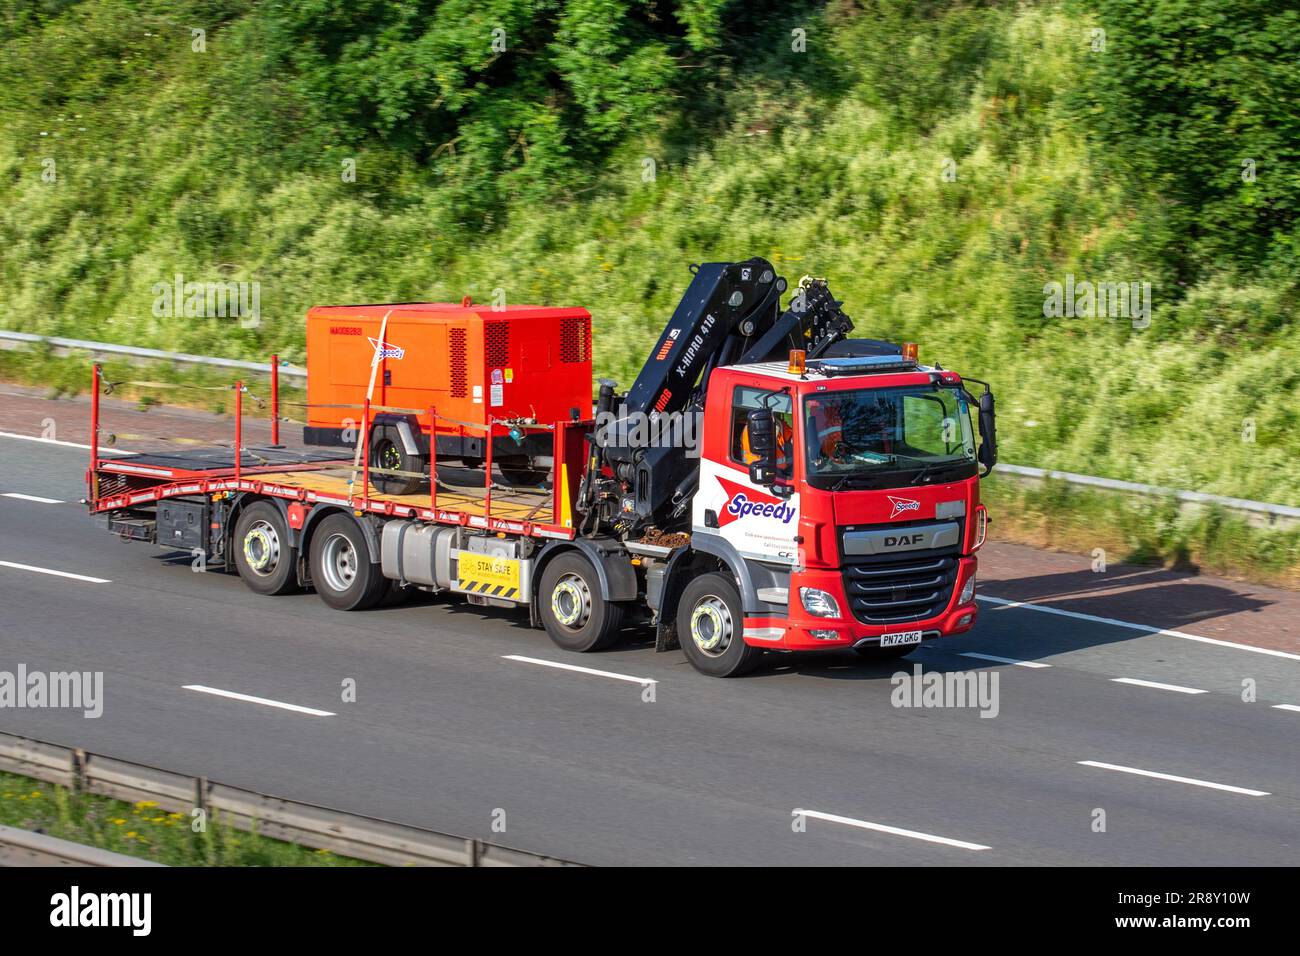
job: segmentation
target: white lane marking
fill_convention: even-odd
[[[1046,668],[1052,666],[1045,663],[1020,660],[985,654],[972,652],[960,652],[959,656],[972,658],[994,662],[1031,668]]]
[[[5,567],[50,575],[93,583],[111,583],[106,579],[28,565],[19,563],[0,560],[0,567]]]
[[[986,850],[992,847],[941,836],[874,823],[817,811],[795,808],[793,814],[875,831],[971,850]]]
[[[977,600],[1012,608],[1023,608],[1081,620],[1182,639],[1300,661],[1300,654],[1242,644],[1153,626],[1066,610],[1042,604],[1015,601],[977,594]]]
[[[1288,704],[1277,704],[1271,706],[1275,709],[1279,709],[1296,712],[1300,712],[1300,705]]]
[[[64,500],[13,492],[7,493],[0,493],[0,497],[4,497],[19,500],[49,504],[63,504]]]
[[[657,680],[643,678],[563,663],[517,655],[503,655],[504,659],[540,665],[614,679],[637,683],[643,685],[657,684]]]
[[[90,450],[91,445],[35,436],[0,431],[0,438],[6,438],[38,442],[85,450]],[[101,454],[107,453],[112,456],[136,454],[115,446],[105,446],[101,444]]]
[[[184,689],[240,701],[258,704],[313,716],[336,716],[335,713],[254,696],[213,688],[201,685],[182,685]]]
[[[1207,693],[1205,690],[1138,679],[1126,678],[1111,678],[1112,682],[1163,690],[1193,695]]]
[[[1239,787],[1191,778],[1090,760],[1078,761],[1080,765],[1126,773],[1157,779],[1176,782],[1250,796],[1268,796],[1268,792]]]

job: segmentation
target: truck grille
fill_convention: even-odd
[[[844,565],[845,590],[854,616],[864,624],[887,625],[915,622],[935,617],[947,607],[956,581],[959,563],[955,552],[949,551],[914,552],[906,556],[886,556],[882,558],[858,558]]]

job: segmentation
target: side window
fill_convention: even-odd
[[[746,432],[748,412],[761,407],[771,407],[776,414],[778,440],[789,437],[792,433],[792,403],[788,393],[773,394],[771,390],[742,385],[734,388],[731,410],[730,456],[734,464],[747,466],[751,457],[746,454],[747,441]]]

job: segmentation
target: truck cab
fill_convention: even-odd
[[[677,637],[692,661],[725,676],[747,669],[756,652],[853,648],[866,657],[887,657],[909,652],[922,641],[965,632],[975,624],[975,554],[984,541],[987,516],[979,497],[980,462],[991,463],[992,443],[972,421],[980,408],[955,372],[917,365],[905,349],[895,354],[806,360],[796,351],[789,362],[767,362],[714,369],[705,405],[698,488],[692,505],[691,548],[716,557],[733,574],[739,595],[694,593],[709,589],[688,585],[678,617]],[[738,597],[740,621],[728,603]],[[730,645],[738,637],[749,651]]]

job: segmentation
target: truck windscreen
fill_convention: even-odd
[[[968,405],[959,388],[927,384],[892,388],[858,389],[823,393],[804,400],[804,447],[808,482],[815,487],[834,490],[893,486],[957,480],[977,472],[975,440]]]

